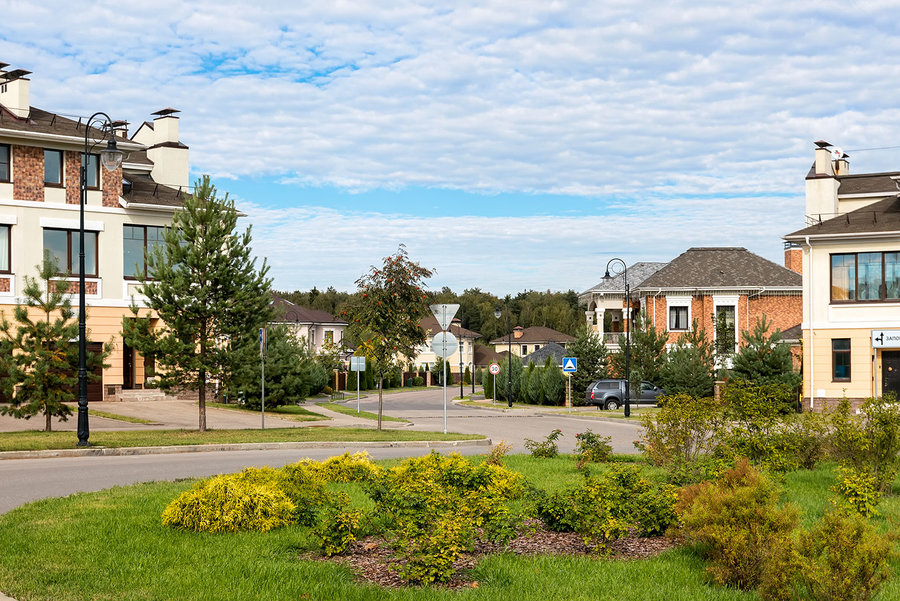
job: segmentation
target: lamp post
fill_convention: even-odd
[[[506,324],[508,332],[508,386],[507,390],[508,400],[508,408],[512,408],[512,388],[511,383],[512,361],[511,345],[512,333],[510,326],[509,306],[507,298],[505,305],[507,310],[506,313]],[[502,313],[500,308],[496,307],[494,314],[495,318],[499,319]]]
[[[114,171],[122,164],[123,154],[117,147],[112,122],[109,116],[102,112],[97,112],[88,119],[85,128],[85,139],[80,176],[79,243],[79,311],[78,315],[79,323],[78,411],[77,424],[77,446],[89,446],[89,423],[88,419],[86,341],[85,246],[85,207],[87,200],[87,171],[89,163],[90,152],[93,148],[90,139],[91,128],[94,123],[108,137],[106,147],[100,153],[100,161],[107,171]],[[94,147],[104,140],[100,140],[93,145]],[[100,180],[99,168],[97,175]]]
[[[624,416],[629,417],[631,413],[630,408],[630,308],[630,292],[627,279],[627,266],[623,260],[618,258],[609,259],[603,279],[607,281],[611,280],[610,270],[610,266],[617,262],[622,268],[621,272],[624,277],[625,301],[625,316],[626,338],[625,361],[625,401]]]

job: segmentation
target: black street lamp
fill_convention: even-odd
[[[508,386],[507,390],[508,398],[508,407],[512,408],[513,401],[512,396],[511,376],[512,368],[512,357],[511,346],[512,332],[510,326],[509,304],[507,299],[505,303],[506,309],[506,324],[508,332]],[[497,307],[494,313],[495,318],[499,319],[502,313],[501,309]]]
[[[607,281],[613,278],[610,274],[610,267],[614,262],[618,262],[622,268],[621,272],[624,277],[625,301],[625,313],[626,340],[625,359],[625,401],[624,416],[629,417],[631,413],[630,408],[630,323],[631,319],[630,312],[630,292],[627,279],[627,266],[623,260],[618,258],[609,259],[603,279]]]
[[[89,446],[89,432],[87,386],[86,344],[85,251],[85,222],[84,215],[87,198],[87,172],[91,150],[104,141],[102,139],[92,146],[90,136],[92,125],[96,123],[101,132],[108,136],[106,148],[100,151],[100,162],[107,171],[114,171],[122,164],[123,154],[117,147],[111,118],[103,112],[97,112],[88,119],[85,129],[85,142],[80,175],[80,184],[79,257],[79,352],[78,389],[77,446]],[[99,167],[96,175],[100,178]],[[101,182],[97,181],[99,188]]]

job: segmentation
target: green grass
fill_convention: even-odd
[[[282,405],[284,406],[266,407],[266,414],[272,414],[298,421],[317,421],[328,420],[328,418],[298,405]],[[257,414],[262,412],[258,409],[251,409],[236,404],[214,403],[208,402],[207,407],[233,410]]]
[[[419,441],[484,439],[479,435],[412,431],[406,430],[384,430],[380,432],[370,428],[342,428],[308,427],[304,428],[283,428],[260,430],[209,430],[204,433],[195,430],[99,431],[91,433],[90,444],[99,447],[135,447],[235,443],[307,442],[335,441],[342,442],[383,441]],[[0,451],[20,451],[76,448],[77,438],[74,432],[64,432],[25,431],[0,433]]]
[[[287,527],[269,533],[203,534],[173,531],[160,525],[160,514],[167,503],[192,485],[190,481],[143,484],[35,502],[0,517],[0,590],[22,601],[204,600],[248,600],[273,601],[320,600],[374,601],[382,599],[420,601],[515,599],[521,601],[575,600],[580,601],[660,601],[758,601],[757,595],[706,583],[703,563],[687,549],[675,549],[652,559],[621,561],[588,557],[495,555],[480,559],[470,575],[479,587],[455,591],[432,587],[388,589],[356,584],[350,571],[337,563],[303,558],[303,553],[316,551],[316,542],[308,528]],[[507,465],[524,473],[532,483],[542,487],[563,487],[581,480],[571,455],[543,461],[520,455],[507,457]],[[789,474],[785,479],[786,499],[801,503],[805,513],[819,515],[834,479],[830,465],[814,471]],[[889,498],[880,506],[883,516],[874,521],[883,532],[891,529],[891,521],[900,517],[900,504]],[[900,601],[900,576],[884,585],[875,601]],[[332,485],[347,491],[356,502],[366,504],[355,485]],[[894,558],[891,566],[897,575],[900,559]]]
[[[322,402],[316,404],[322,407],[342,414],[369,420],[377,420],[378,417],[376,413],[361,411],[359,412],[353,407],[341,404],[329,402]],[[384,415],[382,415],[382,421],[408,423],[408,420]]]
[[[153,420],[121,415],[104,411],[89,409],[89,415],[91,416],[116,420],[130,423],[143,424],[151,424],[158,423]]]

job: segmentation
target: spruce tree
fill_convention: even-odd
[[[26,419],[41,413],[45,418],[44,431],[51,431],[53,416],[65,421],[73,410],[64,403],[74,401],[77,392],[79,355],[77,345],[71,341],[78,339],[79,326],[67,293],[71,283],[65,279],[56,279],[59,273],[57,264],[46,253],[42,264],[38,266],[38,279],[25,275],[24,303],[16,306],[14,312],[15,328],[4,316],[0,323],[0,385],[10,405],[0,406],[0,413]],[[111,346],[107,343],[102,354],[87,352],[88,379],[95,379],[94,372],[111,351]]]
[[[577,370],[571,377],[572,383],[573,401],[583,399],[583,393],[592,382],[608,377],[608,364],[610,360],[610,353],[599,336],[590,326],[584,325],[576,333],[575,340],[566,346],[566,355],[577,357]]]
[[[709,340],[705,330],[699,329],[697,321],[693,320],[692,330],[681,335],[675,345],[668,353],[668,359],[662,370],[660,383],[665,389],[667,395],[685,393],[697,398],[712,396],[715,382],[715,358],[713,345]]]
[[[218,198],[208,176],[203,176],[195,186],[194,193],[186,198],[182,208],[174,214],[172,225],[163,235],[163,242],[146,256],[147,278],[140,278],[141,288],[149,307],[162,322],[159,327],[151,327],[151,315],[139,316],[139,307],[132,305],[133,317],[123,319],[123,331],[126,342],[146,356],[155,358],[160,387],[165,391],[185,389],[197,390],[199,397],[199,430],[205,432],[207,389],[212,381],[229,377],[234,370],[232,347],[254,337],[270,318],[270,280],[266,276],[268,269],[265,260],[258,270],[251,254],[249,226],[242,235],[236,231],[238,213],[229,197]]]
[[[660,376],[666,361],[666,346],[668,338],[666,330],[657,330],[648,317],[647,313],[642,311],[634,320],[634,327],[631,333],[631,359],[630,363],[631,379],[631,399],[639,398],[641,380],[648,380],[657,385],[660,381]],[[619,377],[624,378],[624,372],[626,339],[623,335],[619,340],[620,350],[612,356],[612,364]]]
[[[742,345],[734,356],[731,377],[748,381],[757,385],[784,384],[794,390],[800,385],[801,375],[794,371],[792,353],[789,345],[781,341],[781,333],[779,329],[772,330],[773,323],[763,314],[757,321],[752,332],[742,331]]]

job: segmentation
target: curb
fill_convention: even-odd
[[[439,441],[392,441],[360,442],[346,441],[263,443],[240,443],[143,447],[67,449],[32,451],[8,451],[0,452],[0,460],[54,458],[97,456],[124,456],[209,452],[261,450],[328,448],[343,448],[351,445],[363,448],[416,448],[473,447],[490,446],[494,443],[489,439],[476,439],[474,440]],[[0,601],[6,601],[1,595]]]

